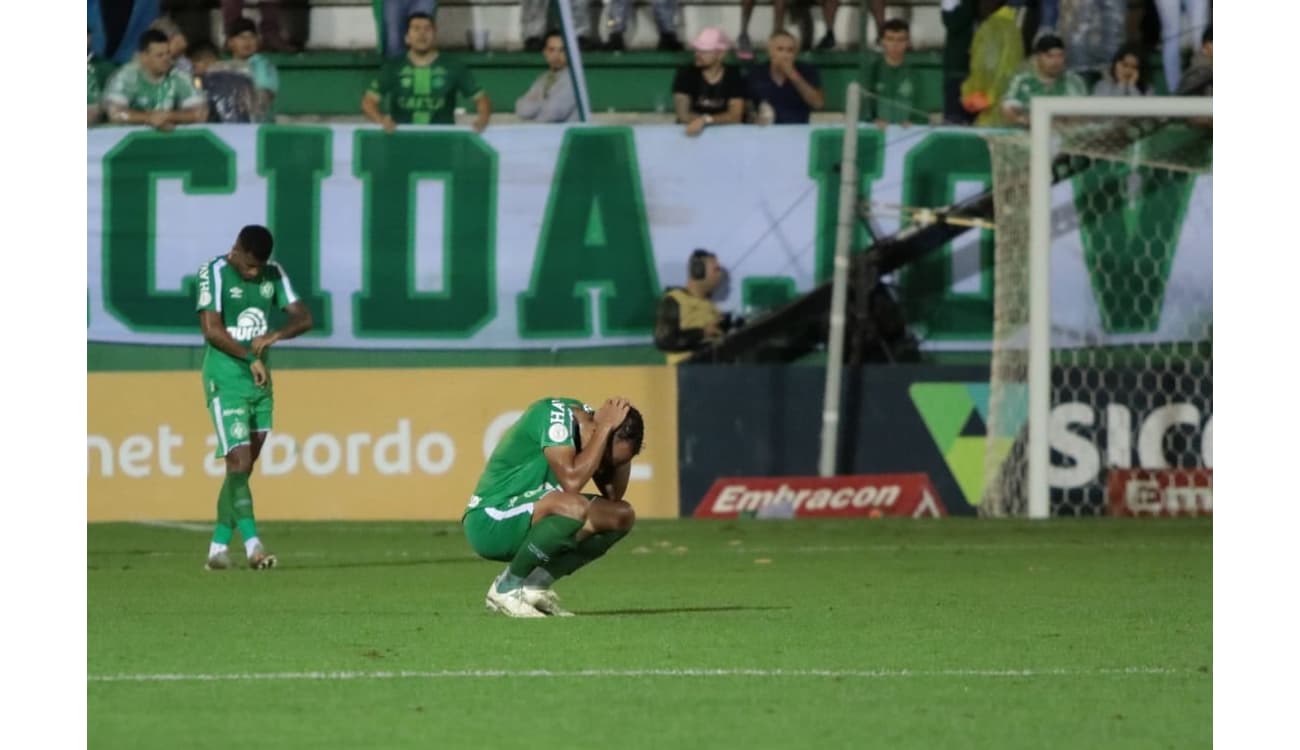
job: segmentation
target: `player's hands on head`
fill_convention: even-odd
[[[277,335],[273,332],[256,337],[251,343],[252,350],[255,356],[261,357],[264,351],[270,347],[274,343],[278,340]]]
[[[256,360],[250,364],[250,369],[254,382],[256,386],[261,387],[265,385],[269,379],[265,364],[259,360]]]
[[[594,420],[598,426],[603,426],[614,429],[621,425],[628,413],[630,406],[630,401],[623,397],[614,397],[605,401],[603,405],[598,408],[594,416]]]

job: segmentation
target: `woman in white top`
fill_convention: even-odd
[[[1141,49],[1135,45],[1124,45],[1116,53],[1103,77],[1095,84],[1092,94],[1096,96],[1146,96],[1150,94],[1150,87],[1146,80],[1145,68]]]

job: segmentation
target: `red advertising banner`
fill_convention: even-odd
[[[943,517],[948,515],[925,473],[852,475],[829,477],[729,477],[716,480],[692,514],[697,518],[734,518],[751,513],[760,517],[832,518],[841,517]]]
[[[1212,516],[1212,469],[1113,469],[1109,471],[1107,490],[1108,515],[1126,517],[1151,516]]]

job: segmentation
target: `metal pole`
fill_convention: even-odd
[[[858,191],[858,174],[856,165],[857,143],[857,125],[860,109],[861,96],[859,84],[855,81],[849,84],[846,91],[846,105],[837,229],[833,267],[832,299],[830,304],[823,418],[818,474],[825,477],[834,475],[836,470],[840,414],[840,398],[842,377],[850,246],[857,217]]]

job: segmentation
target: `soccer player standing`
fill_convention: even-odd
[[[232,567],[227,549],[237,527],[244,542],[249,567],[257,571],[276,566],[276,556],[267,553],[257,535],[249,476],[272,426],[273,392],[269,368],[269,347],[277,341],[293,338],[312,329],[311,311],[295,294],[287,274],[281,265],[270,260],[274,241],[268,228],[251,224],[241,230],[230,252],[207,262],[199,269],[196,305],[206,346],[202,368],[202,378],[208,409],[215,425],[218,455],[225,457],[226,475],[218,496],[216,524],[205,568],[212,571]],[[276,331],[269,330],[269,314],[274,307],[287,311],[288,323]]]
[[[483,558],[510,563],[488,588],[486,607],[513,617],[566,616],[572,614],[561,608],[550,585],[602,556],[631,530],[636,518],[632,506],[623,499],[630,477],[630,464],[642,447],[644,428],[641,414],[624,398],[612,398],[595,411],[572,398],[543,398],[530,405],[494,448],[461,521],[470,545]],[[599,495],[580,492],[593,479]]]

